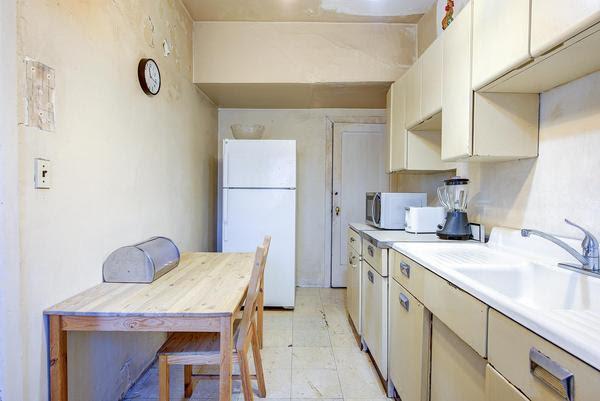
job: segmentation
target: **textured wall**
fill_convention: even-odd
[[[112,249],[159,234],[172,237],[183,251],[214,249],[215,214],[217,110],[192,83],[192,21],[178,0],[112,1],[79,1],[19,0],[18,4],[19,20],[18,61],[29,57],[56,69],[56,132],[44,132],[32,127],[19,126],[22,323],[21,327],[25,377],[15,377],[23,389],[23,400],[44,400],[47,392],[46,336],[42,314],[43,309],[101,281],[101,264]],[[116,400],[147,365],[163,339],[163,335],[119,334],[73,334],[69,340],[69,362],[70,400]],[[137,62],[144,57],[156,58],[162,73],[163,85],[159,96],[150,98],[141,91],[137,78]],[[52,160],[53,174],[52,189],[33,190],[33,160],[37,156]],[[18,81],[19,99],[25,95],[25,68],[21,62]],[[162,43],[165,39],[171,44],[171,55],[164,57]]]
[[[21,346],[19,329],[20,323],[19,303],[20,299],[18,202],[18,140],[17,125],[16,72],[17,64],[15,56],[17,39],[16,16],[16,2],[4,1],[0,3],[0,35],[2,42],[0,49],[0,94],[0,163],[0,317],[0,400],[22,400],[22,386],[12,378],[21,376],[22,369]]]
[[[332,180],[327,174],[327,153],[332,151],[327,145],[327,117],[332,118],[370,116],[384,116],[384,110],[329,109],[293,110],[258,110],[236,109],[219,109],[219,148],[223,139],[232,138],[230,127],[234,123],[249,124],[262,124],[266,126],[264,139],[295,139],[297,143],[297,202],[296,253],[296,283],[300,286],[329,286],[329,273],[326,262],[330,256],[325,254],[326,234],[326,218],[330,206],[326,205],[327,182]]]
[[[391,82],[399,78],[415,60],[416,26],[411,24],[317,23],[255,23],[233,22],[195,22],[194,27],[194,83],[310,83]]]

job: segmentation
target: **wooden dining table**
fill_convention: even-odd
[[[66,401],[68,397],[67,368],[67,336],[70,331],[159,332],[220,332],[220,401],[231,401],[232,383],[233,329],[234,320],[244,301],[249,284],[254,258],[254,253],[203,253],[183,253],[178,266],[150,284],[114,283],[101,283],[45,310],[44,314],[49,320],[50,401]]]

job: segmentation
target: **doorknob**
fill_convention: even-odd
[[[339,216],[341,210],[339,206],[336,206],[335,208],[335,212],[336,216]]]

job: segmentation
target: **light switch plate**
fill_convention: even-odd
[[[37,189],[49,189],[51,184],[51,165],[50,160],[39,158],[35,158],[34,169],[35,173],[34,177],[35,187]]]

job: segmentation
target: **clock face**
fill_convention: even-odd
[[[150,59],[142,59],[139,64],[138,69],[138,75],[142,88],[146,94],[151,95],[155,95],[159,93],[161,85],[161,77],[160,72],[158,66],[154,60]]]

